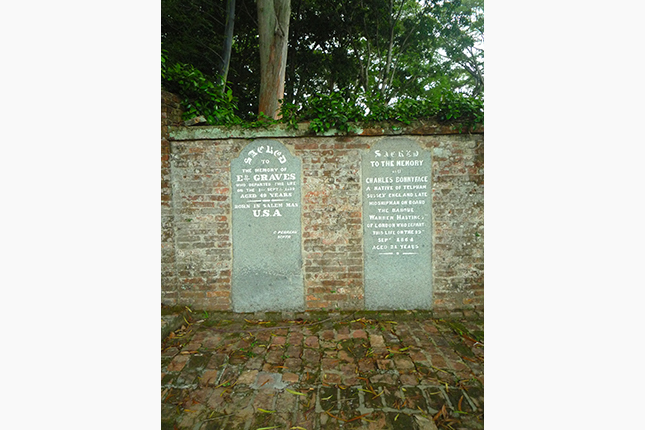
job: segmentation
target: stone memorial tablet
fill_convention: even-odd
[[[304,290],[302,270],[301,239],[301,161],[295,157],[280,142],[260,138],[246,146],[238,158],[231,161],[232,207],[232,232],[233,262],[231,295],[234,312],[252,312],[266,310],[304,310]]]
[[[365,261],[365,305],[367,309],[428,309],[432,307],[432,264],[431,257],[432,247],[431,224],[431,153],[423,149],[415,142],[406,138],[386,138],[373,145],[369,152],[362,155],[363,221],[363,229]]]

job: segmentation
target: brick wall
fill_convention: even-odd
[[[363,309],[363,240],[361,182],[361,153],[385,136],[394,134],[407,136],[432,152],[433,270],[434,310],[483,308],[483,218],[483,128],[471,134],[459,134],[451,127],[434,124],[416,124],[394,132],[385,128],[362,129],[358,135],[313,137],[306,135],[306,124],[296,132],[277,127],[268,130],[220,129],[213,127],[168,127],[168,122],[178,122],[177,99],[162,95],[162,139],[162,303],[189,305],[206,310],[231,310],[231,237],[230,163],[253,138],[277,139],[302,161],[302,244],[305,309]]]
[[[440,136],[426,136],[426,147],[433,149],[433,209],[434,303],[436,308],[454,309],[459,308],[483,308],[484,292],[484,186],[483,160],[484,144],[483,134],[467,136],[458,135]]]
[[[360,174],[360,150],[368,148],[368,142],[345,137],[333,137],[319,138],[305,137],[293,139],[285,139],[284,143],[293,145],[295,155],[301,158],[303,163],[302,193],[303,197],[303,250],[306,308],[311,309],[325,308],[356,309],[363,309],[362,212]]]
[[[180,101],[179,97],[163,90],[161,96],[161,257],[162,303],[176,303],[178,297],[175,261],[175,242],[174,217],[172,207],[172,196],[170,150],[170,146],[168,130],[169,126],[180,124],[181,118]]]

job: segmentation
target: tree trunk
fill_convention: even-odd
[[[219,74],[221,78],[222,87],[220,92],[224,93],[225,91],[230,62],[232,46],[235,14],[235,0],[227,0],[226,18],[225,29],[225,35],[222,56],[221,55],[222,60],[220,66]]]
[[[259,102],[259,112],[278,120],[280,107],[279,100],[283,100],[286,68],[289,22],[291,9],[289,0],[257,0],[261,75]]]

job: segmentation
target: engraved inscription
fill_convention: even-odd
[[[367,309],[427,309],[432,307],[431,216],[431,159],[429,151],[421,149],[417,143],[408,138],[386,138],[374,144],[371,151],[362,154],[363,222],[363,236],[365,255],[365,305]]]
[[[249,210],[253,217],[257,218],[276,217],[282,217],[284,212],[285,208],[299,208],[299,202],[294,199],[297,172],[293,171],[293,167],[285,167],[286,159],[281,150],[276,150],[272,144],[265,144],[248,151],[244,158],[244,166],[239,174],[234,175],[233,184],[237,203],[234,204],[233,210]],[[259,166],[254,168],[251,164]]]
[[[378,237],[370,249],[381,255],[417,255],[419,237],[427,227],[427,215],[418,209],[425,206],[429,197],[428,192],[429,174],[414,176],[409,175],[410,167],[423,167],[426,160],[420,158],[422,154],[419,150],[409,150],[387,151],[375,150],[373,155],[375,159],[369,161],[370,169],[375,175],[365,177],[365,197],[367,201],[368,211],[366,218],[365,234]]]

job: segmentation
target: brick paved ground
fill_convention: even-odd
[[[162,429],[226,430],[289,429],[483,429],[483,314],[467,311],[440,318],[430,312],[377,312],[210,314],[187,313],[183,326],[161,341],[161,371]]]

